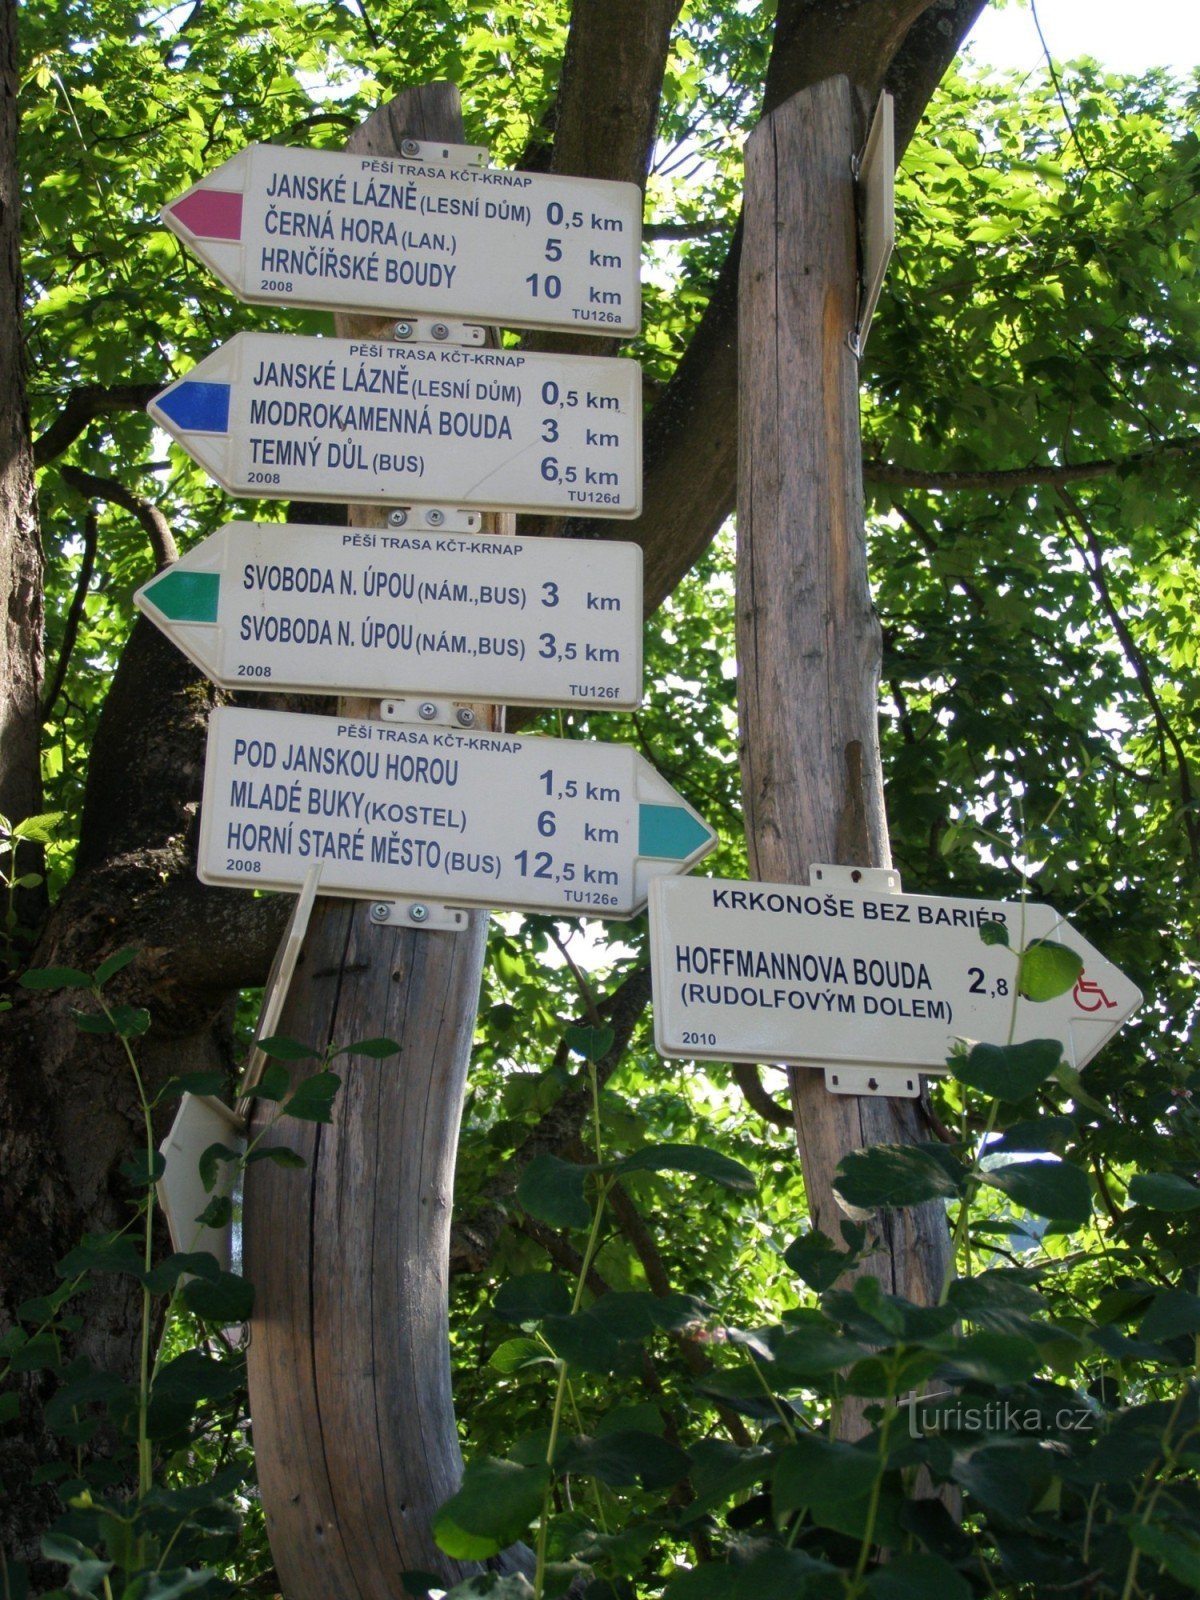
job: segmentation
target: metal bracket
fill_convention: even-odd
[[[433,530],[439,533],[479,533],[481,528],[481,515],[476,512],[436,505],[413,504],[390,509],[387,518],[388,530],[410,529],[417,531]]]
[[[375,901],[371,903],[369,916],[372,923],[382,926],[387,925],[434,931],[461,932],[467,927],[467,913],[464,909],[448,907],[444,904],[425,899],[404,898],[390,901]]]
[[[485,343],[486,331],[484,325],[443,318],[434,318],[415,315],[406,315],[395,322],[392,329],[392,336],[396,341],[426,344],[430,343],[463,346],[481,346]]]
[[[879,893],[899,893],[901,889],[901,876],[895,868],[859,867],[836,864],[814,863],[809,869],[809,885],[814,886],[819,883],[830,888],[856,888]]]
[[[920,1073],[915,1069],[898,1069],[894,1066],[884,1067],[840,1064],[836,1066],[825,1065],[824,1070],[826,1089],[835,1094],[871,1097],[918,1098],[920,1094]]]
[[[379,720],[387,722],[414,723],[453,728],[462,731],[468,731],[475,727],[478,717],[470,705],[456,705],[451,702],[423,697],[386,699],[379,702]]]
[[[400,140],[400,158],[407,161],[434,162],[454,168],[486,168],[491,160],[488,147],[463,144],[450,144],[407,137]]]

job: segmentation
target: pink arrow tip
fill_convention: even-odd
[[[243,193],[215,189],[199,188],[166,207],[167,211],[195,237],[203,239],[241,240]]]

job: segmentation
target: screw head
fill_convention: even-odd
[[[420,151],[420,144],[416,139],[410,138],[405,138],[401,140],[400,148],[402,155],[412,158],[418,155]]]
[[[393,335],[398,340],[405,340],[411,338],[413,334],[413,324],[409,321],[402,320],[396,322],[393,327]]]
[[[406,510],[397,508],[389,512],[388,517],[388,525],[397,528],[405,526],[409,514]]]
[[[435,508],[430,508],[425,515],[425,519],[428,525],[435,527],[441,526],[445,520],[445,514],[442,510]]]
[[[430,915],[428,907],[421,903],[415,903],[409,906],[408,913],[410,920],[416,923],[423,923],[427,921]]]
[[[456,712],[456,720],[460,726],[469,727],[474,726],[476,719],[476,714],[470,707],[459,707]]]
[[[433,339],[438,340],[444,340],[448,338],[450,331],[448,325],[442,322],[436,322],[431,325],[430,332]]]
[[[437,708],[436,704],[430,701],[422,701],[418,707],[418,714],[421,719],[426,721],[433,720],[437,715]]]
[[[372,923],[384,923],[390,920],[391,912],[391,906],[385,902],[376,902],[371,905],[369,915]]]

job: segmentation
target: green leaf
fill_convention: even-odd
[[[304,1169],[309,1164],[304,1156],[288,1147],[272,1145],[274,1146],[261,1146],[249,1153],[246,1158],[246,1165],[249,1166],[265,1160],[288,1169]]]
[[[45,844],[53,842],[55,829],[66,813],[59,811],[55,811],[27,817],[17,822],[11,829],[11,833],[14,838]]]
[[[517,1325],[539,1322],[544,1317],[550,1315],[565,1315],[569,1313],[572,1299],[571,1292],[565,1281],[552,1273],[542,1272],[513,1278],[500,1285],[493,1302],[494,1312],[500,1320]]]
[[[698,1145],[676,1144],[656,1144],[645,1146],[629,1156],[607,1165],[605,1170],[620,1174],[645,1171],[651,1172],[678,1171],[708,1178],[734,1191],[751,1193],[758,1187],[755,1175],[744,1165],[720,1153]]]
[[[537,1341],[525,1338],[519,1338],[506,1341],[497,1347],[490,1357],[488,1364],[494,1370],[508,1374],[539,1364],[551,1363],[552,1359],[544,1346]]]
[[[881,1207],[907,1206],[938,1198],[956,1198],[962,1193],[967,1175],[965,1170],[943,1145],[928,1143],[910,1146],[874,1146],[848,1154],[840,1162],[834,1182],[835,1193],[848,1205],[867,1212]]]
[[[467,1463],[460,1490],[439,1510],[434,1519],[433,1532],[439,1547],[454,1559],[485,1560],[521,1538],[541,1511],[550,1471],[546,1466],[526,1467],[511,1461],[485,1457]]]
[[[592,1438],[577,1437],[564,1444],[555,1458],[554,1467],[557,1474],[577,1472],[596,1478],[613,1488],[631,1486],[639,1482],[647,1490],[663,1489],[681,1481],[688,1473],[688,1458],[681,1449],[654,1433],[627,1429]]]
[[[394,1040],[384,1037],[377,1037],[360,1041],[342,1047],[335,1052],[335,1056],[356,1054],[366,1056],[373,1059],[385,1059],[401,1053],[402,1046]]]
[[[664,1600],[804,1600],[805,1596],[835,1594],[840,1591],[830,1588],[834,1568],[800,1550],[789,1550],[776,1546],[758,1550],[746,1560],[729,1562],[707,1562],[672,1578],[664,1592]]]
[[[954,1059],[954,1076],[992,1097],[1008,1102],[1021,1101],[1054,1074],[1062,1058],[1062,1046],[1058,1040],[1034,1039],[1017,1044],[1000,1046],[984,1043],[975,1044],[965,1059]]]
[[[604,1376],[627,1370],[632,1346],[613,1337],[597,1320],[586,1313],[562,1316],[552,1315],[544,1317],[541,1325],[543,1334],[558,1357],[574,1369]]]
[[[225,1195],[213,1195],[204,1209],[194,1220],[199,1224],[215,1230],[221,1230],[227,1227],[232,1220],[233,1214],[232,1198]]]
[[[97,969],[95,975],[95,986],[99,988],[104,986],[115,974],[122,970],[135,960],[139,952],[136,948],[125,948],[108,957]]]
[[[205,1191],[211,1193],[217,1182],[221,1164],[231,1161],[236,1162],[241,1161],[243,1153],[240,1148],[228,1146],[219,1142],[215,1142],[206,1148],[199,1157],[198,1166],[199,1175]]]
[[[1136,1203],[1167,1212],[1184,1212],[1200,1208],[1200,1187],[1181,1176],[1168,1172],[1134,1174],[1129,1186],[1129,1198]]]
[[[1041,1362],[1041,1356],[1037,1346],[1028,1339],[1016,1334],[991,1331],[981,1331],[955,1340],[951,1351],[939,1364],[936,1370],[938,1376],[961,1382],[972,1381],[999,1386],[1024,1382],[1034,1374]]]
[[[1083,1224],[1090,1220],[1092,1213],[1091,1189],[1087,1176],[1080,1168],[1063,1161],[1017,1162],[984,1173],[984,1182],[1008,1195],[1016,1204],[1037,1215],[1066,1223]]]
[[[606,1026],[572,1025],[564,1031],[564,1040],[569,1050],[586,1060],[594,1063],[601,1061],[612,1047],[615,1037],[613,1028]]]
[[[273,1102],[283,1101],[290,1089],[291,1079],[287,1068],[279,1062],[267,1062],[252,1092],[257,1099]]]
[[[71,967],[52,967],[43,969],[31,969],[21,975],[19,982],[22,987],[32,990],[51,990],[65,988],[75,988],[90,989],[93,981],[91,975]]]
[[[107,1016],[101,1013],[91,1013],[83,1012],[76,1008],[71,1008],[71,1016],[77,1027],[82,1032],[97,1036],[114,1036],[118,1033],[115,1023]]]
[[[301,1120],[328,1124],[332,1119],[332,1103],[342,1080],[337,1073],[324,1069],[301,1081],[283,1105],[283,1114]]]
[[[216,1259],[210,1252],[179,1252],[170,1255],[153,1266],[149,1272],[142,1274],[142,1282],[154,1293],[170,1294],[181,1276],[189,1275],[213,1279],[219,1277],[220,1267]]]
[[[1180,1522],[1173,1531],[1161,1526],[1135,1520],[1129,1528],[1130,1542],[1138,1549],[1166,1568],[1171,1575],[1192,1590],[1200,1590],[1200,1537]]]
[[[319,1055],[319,1052],[290,1038],[282,1036],[270,1036],[256,1041],[257,1048],[274,1059],[295,1061],[311,1059]]]
[[[147,1032],[151,1024],[151,1015],[145,1008],[126,1005],[114,1005],[109,1008],[112,1021],[112,1030],[119,1036],[125,1038],[140,1037]]]
[[[193,1278],[182,1289],[182,1299],[187,1308],[203,1320],[226,1325],[236,1324],[248,1320],[252,1314],[254,1297],[253,1286],[237,1274],[221,1272],[213,1279]]]
[[[60,1260],[56,1267],[59,1276],[68,1279],[74,1278],[85,1272],[116,1273],[127,1273],[140,1277],[143,1270],[143,1257],[135,1241],[129,1235],[91,1235]]]
[[[981,923],[978,930],[980,941],[986,946],[1008,946],[1010,942],[1007,926],[1003,922],[996,920],[990,920]]]
[[[20,1397],[15,1391],[7,1390],[0,1393],[0,1424],[5,1424],[17,1420],[20,1414]]]
[[[780,1452],[772,1483],[772,1499],[777,1515],[816,1505],[856,1500],[870,1492],[880,1471],[879,1457],[873,1443],[867,1450],[809,1433],[802,1433]]]
[[[1182,1289],[1173,1289],[1158,1293],[1137,1328],[1139,1338],[1158,1342],[1182,1335],[1200,1332],[1200,1297]]]
[[[1070,948],[1052,940],[1035,940],[1019,955],[1017,981],[1019,993],[1026,999],[1036,1002],[1049,1001],[1071,990],[1083,971],[1083,958]]]
[[[783,1259],[802,1281],[818,1292],[831,1288],[846,1270],[856,1262],[856,1253],[839,1251],[828,1236],[815,1229],[796,1237],[785,1249]]]
[[[970,1600],[973,1592],[970,1583],[947,1562],[937,1555],[926,1553],[900,1553],[875,1569],[867,1579],[866,1592],[871,1600]]]
[[[531,1216],[553,1227],[582,1229],[591,1225],[592,1211],[584,1195],[585,1178],[594,1169],[565,1161],[551,1154],[543,1154],[534,1158],[525,1169],[518,1183],[516,1194],[518,1201]]]

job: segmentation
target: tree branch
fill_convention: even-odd
[[[141,411],[161,388],[161,382],[112,386],[82,385],[71,392],[57,418],[36,440],[33,447],[35,467],[41,468],[63,453],[90,423],[98,418],[130,411]]]
[[[1044,485],[1056,488],[1132,470],[1170,458],[1189,457],[1200,449],[1200,436],[1185,436],[1165,440],[1155,446],[1126,455],[1070,464],[1035,464],[1018,468],[958,471],[952,469],[924,470],[900,466],[874,459],[863,459],[863,478],[877,484],[909,488],[944,491],[981,489],[1005,491]]]
[[[733,1063],[734,1077],[747,1102],[755,1112],[767,1122],[792,1130],[794,1126],[792,1114],[775,1100],[764,1087],[760,1074],[760,1069],[755,1065],[744,1063]]]
[[[92,474],[67,463],[60,468],[60,475],[69,486],[86,496],[103,499],[128,511],[135,516],[147,534],[158,570],[178,559],[178,551],[167,521],[161,512],[148,501],[134,494],[116,479]]]
[[[1160,738],[1170,745],[1177,766],[1182,818],[1193,866],[1200,862],[1200,820],[1187,754],[1162,706],[1150,669],[1112,593],[1103,564],[1103,547],[1085,512],[1068,492],[1060,486],[1057,492],[1069,515],[1059,514],[1060,525],[1078,552],[1149,707]],[[1082,540],[1074,533],[1069,518],[1073,518],[1081,530]]]
[[[50,683],[43,699],[41,715],[43,724],[48,720],[63,686],[77,637],[94,571],[98,536],[98,518],[94,505],[88,511],[85,521],[83,557],[70,608],[66,619],[59,657]]]

